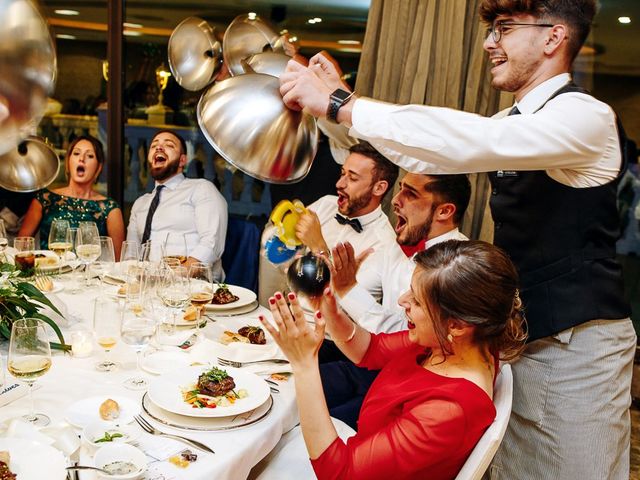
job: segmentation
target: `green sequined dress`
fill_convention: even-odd
[[[112,210],[119,207],[116,201],[110,198],[102,200],[88,200],[61,195],[45,189],[37,192],[35,198],[42,206],[42,219],[40,225],[40,247],[46,250],[48,243],[48,237],[53,219],[63,219],[68,220],[71,227],[78,227],[79,222],[84,221],[94,221],[97,225],[100,235],[108,236],[107,227],[107,217]]]

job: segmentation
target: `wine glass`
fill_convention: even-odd
[[[66,241],[71,245],[70,251],[66,256],[66,262],[71,269],[70,273],[67,275],[68,279],[68,289],[69,293],[78,293],[80,280],[79,277],[79,268],[80,262],[75,252],[77,243],[78,231],[78,227],[70,227],[67,231]]]
[[[62,219],[53,219],[50,230],[48,240],[48,249],[57,254],[60,260],[60,264],[61,266],[66,253],[71,250],[72,244],[68,241],[67,234],[70,227],[69,221]]]
[[[135,266],[139,259],[140,250],[138,242],[134,241],[124,241],[122,244],[120,259],[119,271],[121,276],[125,277],[130,266]]]
[[[14,247],[17,251],[14,259],[16,267],[20,270],[25,277],[30,277],[34,274],[35,258],[35,241],[34,237],[16,237],[14,241]]]
[[[114,371],[118,365],[110,359],[109,351],[117,344],[120,337],[122,316],[122,306],[118,300],[113,298],[100,296],[95,299],[93,325],[97,342],[104,351],[104,357],[102,361],[96,364],[96,370],[104,372]]]
[[[99,277],[101,286],[104,286],[104,277],[107,273],[112,272],[115,262],[114,246],[111,237],[105,236],[100,236],[100,244],[101,250],[100,255],[93,264],[92,267],[93,272]]]
[[[198,336],[201,323],[202,313],[206,304],[211,302],[213,298],[213,271],[211,265],[199,262],[196,262],[190,265],[188,273],[190,292],[190,302],[197,309],[196,328],[196,333]]]
[[[13,322],[10,339],[10,344],[8,356],[8,370],[14,377],[27,383],[29,387],[30,413],[21,418],[37,426],[47,426],[51,421],[47,415],[35,412],[32,391],[35,380],[47,372],[52,364],[50,346],[45,328],[45,324],[40,320],[32,318],[18,319]]]
[[[124,382],[124,387],[134,390],[143,390],[148,387],[148,383],[142,375],[142,371],[140,367],[140,357],[142,352],[156,332],[156,322],[151,311],[142,305],[137,308],[132,308],[127,301],[122,313],[121,334],[121,338],[123,342],[133,347],[136,352],[136,376],[128,379]]]
[[[8,245],[8,239],[6,230],[4,220],[0,219],[0,261],[5,262],[7,261],[5,252]]]
[[[186,239],[184,234],[170,232],[167,235],[164,243],[162,247],[162,254],[163,260],[168,261],[171,259],[178,259],[181,265],[185,263],[188,255],[187,250]]]
[[[188,274],[187,270],[183,267],[174,268],[167,268],[159,283],[157,290],[157,294],[164,304],[173,311],[172,320],[172,332],[175,331],[176,321],[177,316],[188,304],[191,296],[189,287]]]
[[[80,222],[78,229],[76,243],[76,253],[78,257],[85,265],[85,285],[89,285],[89,265],[99,258],[101,253],[101,249],[100,236],[95,222]]]

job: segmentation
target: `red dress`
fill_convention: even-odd
[[[345,444],[339,437],[315,460],[311,461],[317,477],[322,480],[327,479],[371,480],[376,479],[419,479],[430,480],[454,478],[482,435],[495,418],[495,407],[488,395],[474,383],[465,379],[444,377],[423,368],[419,362],[424,359],[424,348],[409,341],[407,331],[393,334],[372,335],[370,346],[360,365],[372,369],[382,369],[364,400],[358,422],[358,433]]]

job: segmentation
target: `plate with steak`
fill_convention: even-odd
[[[212,302],[205,305],[205,310],[216,311],[229,310],[234,309],[248,305],[254,302],[257,297],[253,291],[239,286],[224,284],[220,284],[214,285],[214,292]]]
[[[160,408],[176,414],[194,417],[221,417],[235,415],[249,411],[258,407],[268,400],[270,393],[268,384],[258,376],[251,373],[230,367],[208,366],[192,366],[169,372],[152,381],[148,391],[149,399]]]

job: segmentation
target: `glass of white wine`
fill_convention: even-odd
[[[104,372],[114,371],[118,365],[111,359],[109,354],[111,350],[118,342],[121,332],[122,310],[122,304],[115,298],[104,296],[100,296],[95,299],[93,324],[95,337],[97,342],[104,351],[104,359],[96,364],[96,370]]]
[[[40,320],[32,318],[14,320],[12,327],[8,357],[8,371],[16,378],[28,384],[29,388],[30,413],[21,418],[37,426],[45,426],[50,423],[50,419],[47,415],[35,412],[32,392],[34,381],[48,371],[52,364],[50,346],[45,328],[45,324]]]
[[[128,379],[123,383],[125,387],[132,390],[144,390],[148,387],[148,383],[142,374],[140,366],[140,359],[142,352],[156,333],[156,321],[153,317],[153,313],[145,308],[134,308],[126,302],[122,313],[121,334],[121,338],[123,342],[133,347],[136,353],[136,376]]]
[[[62,219],[53,219],[49,232],[48,243],[49,250],[50,250],[57,254],[60,260],[60,266],[67,252],[71,250],[72,246],[72,243],[68,241],[68,231],[70,227],[69,221]]]
[[[87,287],[89,284],[89,265],[99,258],[101,254],[101,247],[100,236],[95,222],[80,222],[78,229],[76,241],[76,254],[81,261],[85,264],[85,280]]]
[[[190,292],[190,302],[197,309],[196,322],[196,332],[199,336],[201,323],[207,323],[202,321],[204,306],[213,300],[213,273],[212,266],[207,263],[196,262],[190,265],[188,273]]]

